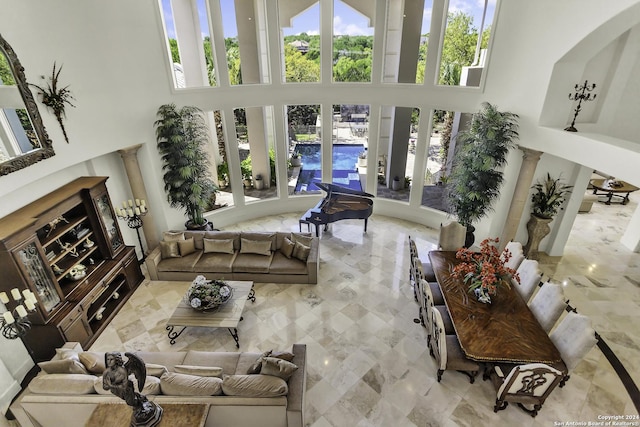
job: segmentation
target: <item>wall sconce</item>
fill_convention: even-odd
[[[33,293],[27,289],[23,290],[21,295],[19,289],[15,288],[11,290],[11,300],[6,292],[0,292],[0,301],[4,304],[7,309],[2,315],[0,319],[0,329],[3,336],[8,339],[16,339],[25,336],[31,328],[31,322],[28,318],[28,314],[36,310],[37,299]]]

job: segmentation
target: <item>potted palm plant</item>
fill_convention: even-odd
[[[458,148],[455,153],[452,170],[447,178],[445,190],[445,196],[449,212],[456,215],[460,223],[467,227],[467,240],[464,245],[469,248],[474,242],[475,238],[473,234],[474,228],[472,224],[482,218],[490,211],[492,202],[498,196],[503,179],[502,167],[506,164],[506,159],[509,149],[515,146],[515,142],[518,138],[517,114],[498,111],[496,107],[488,103],[483,103],[479,112],[475,113],[469,129],[457,135]]]
[[[562,207],[566,199],[571,192],[572,186],[563,183],[561,177],[553,178],[548,172],[545,178],[540,179],[532,186],[533,192],[531,198],[531,217],[527,224],[527,228],[529,236],[528,241],[524,248],[524,252],[527,257],[535,260],[538,256],[538,249],[540,241],[551,231],[549,224],[557,214]]]
[[[185,225],[188,229],[213,229],[211,224],[203,215],[212,197],[219,189],[209,175],[209,160],[204,148],[209,140],[209,130],[202,112],[198,107],[186,106],[178,109],[175,104],[164,104],[157,111],[157,119],[155,123],[157,144],[163,163],[165,189],[168,201],[172,207],[183,209],[188,219]]]

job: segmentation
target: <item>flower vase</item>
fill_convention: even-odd
[[[476,297],[479,302],[487,304],[491,304],[491,300],[490,296],[486,291],[484,288],[475,288],[474,291]]]

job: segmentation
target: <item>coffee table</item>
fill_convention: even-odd
[[[593,188],[593,195],[606,195],[608,198],[604,203],[609,206],[612,202],[612,197],[616,197],[621,199],[621,204],[626,205],[629,201],[629,195],[630,193],[638,190],[639,188],[635,186],[619,180],[605,179],[592,179],[590,182]]]
[[[168,319],[166,328],[171,345],[175,344],[176,340],[188,326],[212,328],[227,328],[229,332],[236,342],[236,347],[239,348],[239,340],[237,327],[242,318],[242,314],[247,300],[250,299],[255,303],[255,295],[252,281],[227,281],[228,285],[233,288],[233,296],[228,302],[215,311],[207,312],[198,311],[194,309],[181,300],[171,317]],[[175,326],[182,326],[181,330],[176,333]]]

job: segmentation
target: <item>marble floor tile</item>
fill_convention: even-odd
[[[241,351],[262,351],[272,348],[289,349],[293,343],[307,343],[308,360],[306,424],[313,427],[426,426],[550,426],[557,422],[575,421],[594,422],[600,414],[638,414],[621,382],[600,350],[595,347],[574,370],[566,386],[553,391],[535,420],[513,404],[498,413],[493,412],[495,392],[490,382],[477,378],[473,385],[466,376],[456,372],[445,372],[439,384],[436,379],[436,366],[428,351],[426,330],[414,321],[419,312],[408,279],[409,264],[407,239],[409,235],[416,240],[421,258],[426,260],[428,251],[437,248],[438,231],[406,221],[375,215],[370,218],[367,234],[363,233],[361,220],[335,222],[321,238],[320,279],[318,285],[255,284],[257,302],[247,304],[239,330]],[[621,360],[636,383],[640,384],[640,331],[637,327],[640,314],[640,254],[625,249],[618,241],[638,203],[633,199],[627,206],[595,203],[591,212],[578,215],[562,257],[541,256],[540,264],[545,276],[563,284],[567,298],[580,312],[590,316],[597,331]],[[192,349],[219,351],[238,351],[228,331],[188,328],[171,346],[166,335],[166,322],[188,285],[146,280],[92,346],[95,351],[117,350],[174,351]],[[236,224],[225,229],[298,231],[298,214],[285,214]]]

